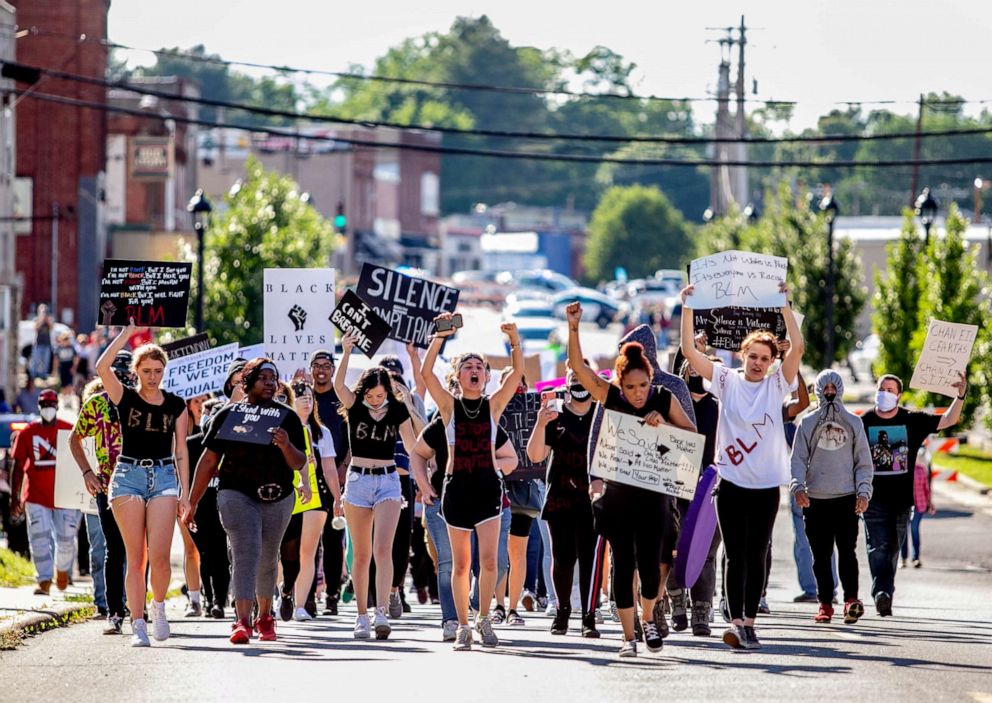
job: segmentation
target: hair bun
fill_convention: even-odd
[[[632,361],[644,358],[644,348],[642,344],[638,342],[627,342],[620,348],[620,354],[628,358],[627,359]]]

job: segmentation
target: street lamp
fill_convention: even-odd
[[[196,320],[195,324],[197,332],[203,331],[203,305],[205,284],[203,267],[204,263],[204,237],[207,219],[212,211],[212,205],[202,189],[197,189],[187,206],[187,211],[191,213],[193,220],[193,227],[197,237],[197,279],[198,283],[196,307]]]
[[[936,218],[939,205],[937,200],[932,195],[929,187],[924,187],[920,194],[917,198],[915,204],[915,212],[920,218],[925,230],[925,244],[929,244],[931,228]]]
[[[835,220],[839,212],[839,208],[831,193],[828,190],[819,203],[820,210],[824,213],[828,227],[827,238],[827,256],[828,254],[826,289],[826,342],[825,357],[828,368],[834,362],[835,339],[834,308],[835,275],[834,270],[834,249],[833,245]]]

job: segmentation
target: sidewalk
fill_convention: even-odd
[[[92,581],[87,577],[77,577],[75,584],[69,586],[65,592],[61,592],[53,585],[49,596],[33,596],[35,584],[14,588],[0,587],[0,649],[10,649],[16,646],[25,635],[34,634],[65,625],[90,619],[96,615],[96,609],[92,601]]]

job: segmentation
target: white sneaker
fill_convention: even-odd
[[[371,635],[368,614],[359,614],[356,618],[354,629],[354,639],[370,639]]]
[[[557,615],[557,603],[553,601],[549,600],[548,604],[545,610],[546,615],[553,618]]]
[[[299,607],[295,609],[293,616],[293,620],[298,621],[306,621],[313,620],[313,618],[303,607]]]
[[[149,647],[150,643],[147,631],[147,623],[142,619],[140,619],[131,621],[132,629],[131,647]]]
[[[384,640],[388,638],[391,632],[391,627],[385,613],[384,609],[378,606],[375,611],[374,622],[373,626],[376,634],[376,639]]]
[[[455,643],[452,648],[456,651],[463,651],[472,650],[473,632],[470,625],[457,625]]]
[[[458,628],[458,624],[457,620],[448,620],[443,623],[442,632],[442,642],[450,642],[455,641]]]
[[[604,624],[604,617],[601,609],[597,608],[594,612],[595,622],[597,624]]]
[[[494,632],[490,616],[480,617],[476,620],[476,629],[480,634],[483,648],[492,648],[498,646],[498,638]]]
[[[170,627],[166,615],[164,602],[157,602],[153,600],[151,603],[152,631],[153,638],[158,641],[163,641],[169,638],[170,634]]]
[[[624,642],[619,651],[619,656],[625,658],[637,656],[637,644],[636,640],[623,641]]]

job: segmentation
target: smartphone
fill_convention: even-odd
[[[437,331],[446,331],[463,327],[463,318],[461,313],[456,313],[449,319],[437,319],[435,322]]]
[[[549,407],[558,413],[562,412],[563,401],[557,397],[557,393],[553,390],[544,390],[541,395],[541,402],[542,406]]]

